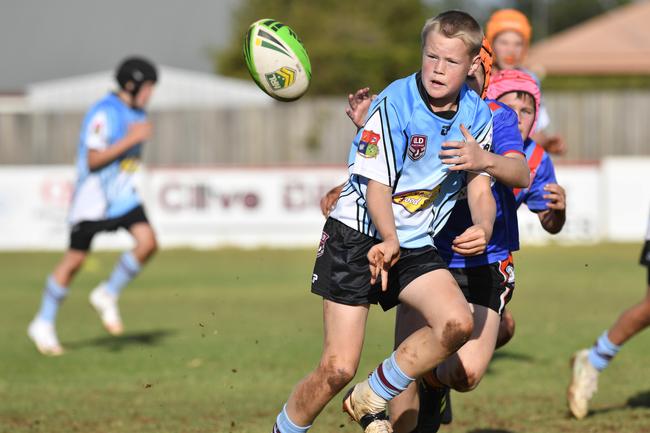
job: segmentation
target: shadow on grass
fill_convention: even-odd
[[[160,344],[162,340],[176,333],[176,331],[167,329],[168,330],[157,330],[146,332],[138,332],[126,333],[120,336],[107,336],[74,342],[70,342],[65,345],[68,350],[76,350],[88,347],[103,347],[110,351],[116,352],[121,350],[128,346],[155,346]]]
[[[630,397],[625,404],[613,405],[589,410],[588,417],[597,416],[602,414],[606,414],[611,412],[624,411],[629,409],[640,408],[650,408],[650,391],[646,391],[638,393],[634,396]],[[567,416],[571,417],[569,414]]]
[[[516,433],[511,430],[496,429],[488,428],[482,428],[474,430],[470,430],[466,433]]]
[[[512,352],[505,350],[497,350],[494,354],[491,362],[497,362],[501,360],[509,360],[516,361],[525,362],[529,363],[534,361],[533,357],[527,354],[518,353]]]
[[[641,392],[634,396],[629,398],[626,403],[626,406],[632,408],[650,408],[650,391]]]

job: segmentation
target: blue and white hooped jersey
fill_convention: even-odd
[[[443,230],[439,232],[434,239],[434,243],[441,256],[451,268],[469,268],[494,263],[500,260],[505,260],[511,252],[519,249],[519,237],[517,215],[517,206],[512,189],[496,181],[492,187],[492,191],[496,205],[496,213],[492,236],[484,254],[468,257],[455,253],[452,249],[452,241],[469,227],[473,225],[469,208],[465,193],[461,193],[449,219]],[[518,119],[516,113],[504,104],[496,101],[486,100],[493,114],[493,131],[492,150],[495,154],[504,155],[514,152],[524,155],[523,144],[518,127]]]
[[[88,151],[93,150],[105,150],[126,136],[130,124],[147,120],[144,111],[131,108],[121,101],[116,94],[111,93],[95,104],[87,113],[82,124],[77,155],[77,180],[68,220],[72,225],[82,221],[95,221],[119,217],[127,213],[139,205],[141,201],[134,184],[134,176],[140,165],[141,151],[141,143],[135,146],[114,161],[99,169],[91,171],[88,166]]]
[[[379,239],[380,235],[371,220],[366,203],[366,191],[369,178],[392,188],[392,205],[400,246],[407,248],[415,248],[434,244],[432,238],[444,225],[455,203],[458,194],[465,182],[466,173],[449,171],[438,155],[446,141],[464,141],[460,128],[461,123],[469,130],[483,148],[489,149],[492,138],[492,115],[489,108],[476,93],[464,84],[460,92],[457,112],[449,120],[432,113],[418,73],[396,81],[387,87],[372,103],[364,127],[359,131],[352,144],[349,165],[350,178],[343,188],[336,206],[330,216],[358,231]]]

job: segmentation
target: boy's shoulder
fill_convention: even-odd
[[[409,108],[413,109],[415,96],[417,96],[417,72],[405,77],[394,81],[382,90],[374,102],[380,103],[378,102],[385,100],[393,105],[396,109]]]
[[[477,124],[482,126],[491,122],[493,115],[491,108],[483,99],[466,84],[464,84],[460,91],[459,106],[460,115],[458,120],[466,125],[465,126]]]

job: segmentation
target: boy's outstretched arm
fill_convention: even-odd
[[[530,178],[530,172],[524,155],[517,152],[508,153],[504,156],[482,149],[468,130],[461,124],[461,131],[466,141],[450,141],[443,144],[446,149],[439,153],[444,163],[450,165],[449,170],[454,171],[462,170],[474,172],[487,172],[499,182],[507,186],[515,188],[525,188],[529,186]]]
[[[400,246],[396,231],[395,220],[392,208],[392,188],[379,182],[369,179],[366,194],[366,198],[367,206],[372,222],[377,229],[381,236],[382,242],[372,247],[368,253],[368,259],[370,263],[371,279],[371,284],[375,283],[380,274],[383,292],[387,289],[388,279],[388,270],[399,260],[400,254]]]
[[[556,234],[560,232],[566,220],[566,195],[565,190],[559,185],[554,183],[545,184],[544,190],[548,192],[542,197],[550,201],[547,205],[548,209],[538,213],[539,220],[546,231],[552,234]]]
[[[466,230],[452,241],[452,250],[459,254],[470,256],[478,255],[484,252],[491,237],[496,213],[496,205],[492,194],[490,177],[471,173],[468,173],[467,191],[468,197],[468,203],[472,217],[473,225]]]

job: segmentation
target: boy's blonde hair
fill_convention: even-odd
[[[480,53],[483,37],[483,32],[477,21],[470,15],[465,12],[456,10],[451,10],[442,13],[433,18],[427,20],[422,30],[421,37],[422,49],[424,47],[428,34],[432,31],[436,31],[449,38],[459,38],[467,47],[470,58],[473,58]]]

